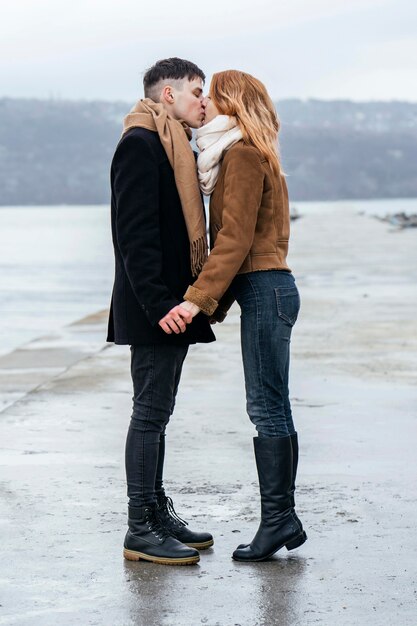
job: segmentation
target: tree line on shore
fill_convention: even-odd
[[[417,197],[417,103],[397,102],[365,102],[306,100],[293,100],[278,101],[277,108],[281,121],[280,144],[283,166],[292,200],[323,200],[410,197]],[[121,121],[133,103],[122,102],[45,100],[2,98],[0,102],[0,205],[104,204],[109,202],[109,169],[114,150],[121,133]]]

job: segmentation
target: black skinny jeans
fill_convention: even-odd
[[[134,393],[133,400],[133,410],[126,441],[125,459],[129,506],[138,507],[156,502],[156,492],[163,492],[163,470],[165,450],[165,430],[175,406],[175,400],[184,360],[188,351],[188,346],[158,345],[131,345],[131,372]]]

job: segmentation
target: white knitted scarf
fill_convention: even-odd
[[[225,152],[233,145],[237,142],[242,139],[242,133],[238,125],[235,117],[223,115],[219,115],[198,130],[196,136],[196,142],[200,152],[197,160],[199,184],[202,191],[205,195],[210,195],[216,184],[220,170],[220,162]]]

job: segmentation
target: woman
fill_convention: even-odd
[[[202,191],[211,195],[210,206],[211,253],[197,281],[187,289],[184,306],[194,315],[201,311],[216,321],[222,321],[235,298],[241,308],[241,338],[248,413],[258,432],[254,445],[261,497],[261,521],[252,543],[239,545],[232,557],[240,561],[262,561],[284,546],[291,550],[303,544],[307,537],[294,509],[294,495],[298,458],[298,441],[292,418],[288,386],[291,332],[298,315],[300,300],[294,278],[286,262],[290,223],[287,187],[281,170],[277,149],[278,121],[274,106],[263,84],[252,76],[240,71],[230,70],[214,74],[206,102],[205,125],[197,132],[197,144],[201,151],[198,160],[199,178]]]

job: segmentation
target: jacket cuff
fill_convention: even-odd
[[[227,315],[227,312],[225,311],[220,309],[220,307],[219,306],[211,317],[211,319],[219,323],[223,322]]]
[[[189,301],[196,305],[200,308],[202,312],[209,316],[212,316],[218,305],[218,302],[202,291],[190,285],[184,295],[184,299]]]

